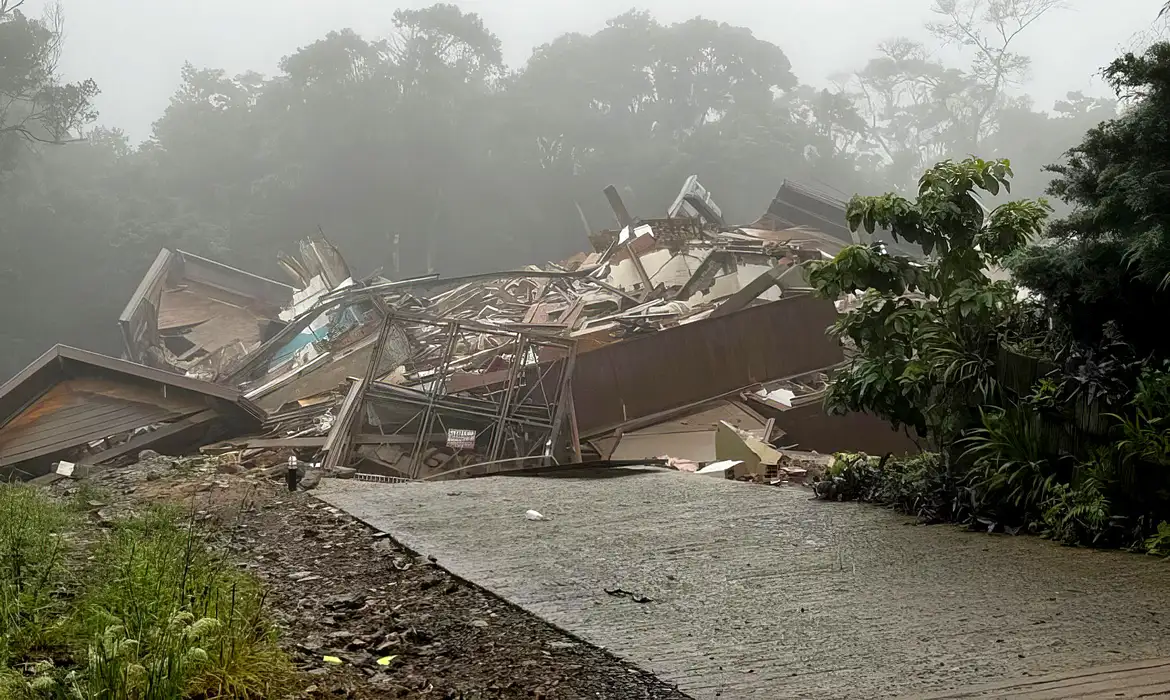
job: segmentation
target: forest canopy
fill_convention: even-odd
[[[8,376],[57,341],[117,354],[120,347],[114,319],[158,249],[172,246],[276,277],[275,254],[320,227],[362,272],[398,277],[434,270],[447,275],[542,263],[583,249],[584,225],[598,230],[614,223],[601,190],[615,183],[633,213],[660,215],[688,174],[699,174],[732,222],[754,221],[786,177],[847,199],[854,193],[907,188],[925,167],[947,156],[1011,157],[1017,194],[1039,196],[1050,176],[1041,169],[1117,109],[1114,101],[1077,94],[1041,110],[1015,88],[1026,75],[1029,60],[1015,51],[1016,36],[1037,26],[1058,2],[1024,3],[1016,14],[966,12],[993,0],[935,3],[934,41],[959,42],[964,63],[944,64],[924,44],[901,38],[880,43],[872,59],[831,89],[815,88],[794,72],[784,49],[741,28],[701,17],[668,25],[643,12],[622,13],[593,34],[569,33],[535,49],[527,63],[513,70],[503,63],[501,42],[479,17],[448,4],[395,12],[392,33],[376,37],[339,29],[288,53],[273,76],[187,65],[148,139],[136,145],[112,124],[97,128],[95,83],[61,81],[56,60],[66,50],[59,14],[32,18],[11,0],[0,0],[0,43],[6,47],[0,76],[0,187],[0,284],[7,301],[0,312],[0,375]]]

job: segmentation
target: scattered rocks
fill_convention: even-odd
[[[315,488],[319,485],[323,475],[323,470],[319,469],[307,469],[304,475],[300,480],[299,485],[302,490],[308,491]]]

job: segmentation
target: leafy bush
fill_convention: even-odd
[[[1002,346],[1031,326],[1023,320],[1027,313],[1010,284],[990,280],[987,268],[1019,250],[1027,240],[1038,235],[1050,209],[1043,200],[1007,202],[987,211],[979,197],[1010,190],[1011,163],[970,158],[961,162],[945,161],[928,170],[921,178],[917,199],[913,202],[894,194],[852,198],[846,213],[851,230],[872,232],[880,225],[896,239],[920,246],[931,258],[922,263],[888,253],[880,244],[848,246],[832,260],[810,262],[809,280],[820,295],[835,300],[850,294],[857,295],[854,308],[841,316],[831,332],[853,350],[848,367],[834,375],[825,401],[829,412],[869,411],[899,425],[911,426],[944,451],[979,419],[973,408],[996,401],[1000,394],[995,366]]]
[[[1144,543],[1144,549],[1147,553],[1155,556],[1170,557],[1170,523],[1163,521],[1159,523],[1155,533],[1148,538]]]
[[[1004,408],[985,410],[982,414],[982,426],[970,432],[963,441],[967,447],[965,455],[972,463],[968,478],[976,503],[976,507],[985,518],[990,516],[1013,525],[1027,524],[1047,501],[1054,486],[1060,483],[1060,474],[1045,448],[1042,433],[1043,420],[1040,415],[1010,404]]]
[[[1045,505],[1043,515],[1044,535],[1065,544],[1098,544],[1105,535],[1110,523],[1110,504],[1096,481],[1090,479],[1076,486],[1060,483],[1052,484],[1049,489],[1050,496]]]
[[[963,490],[946,471],[938,454],[926,453],[895,460],[880,459],[862,454],[837,454],[824,478],[813,486],[817,497],[826,500],[851,501],[855,500],[883,505],[916,517],[925,522],[942,522],[955,519],[956,513],[963,510]]]
[[[977,159],[940,163],[923,174],[915,201],[893,194],[853,198],[845,213],[852,231],[886,229],[897,240],[919,245],[930,258],[922,263],[889,254],[880,244],[849,246],[830,261],[810,263],[809,279],[820,295],[852,302],[832,330],[850,352],[849,365],[834,376],[826,396],[826,409],[834,413],[866,411],[919,431],[939,453],[928,469],[850,458],[819,487],[821,497],[858,499],[884,503],[917,515],[999,527],[1028,527],[1064,543],[1170,552],[1170,353],[1157,320],[1170,308],[1170,211],[1163,193],[1170,152],[1165,126],[1170,122],[1170,43],[1161,41],[1141,55],[1126,54],[1103,72],[1119,96],[1133,98],[1129,110],[1089,131],[1058,166],[1049,193],[1075,206],[1071,214],[1044,227],[1049,208],[1043,200],[984,206],[988,198],[1010,189],[1010,163]],[[1021,296],[1010,284],[992,282],[986,273],[990,264],[1007,264],[1029,294]]]

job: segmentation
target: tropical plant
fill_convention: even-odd
[[[945,161],[928,170],[921,178],[915,202],[894,194],[853,198],[846,211],[850,228],[872,234],[878,227],[889,231],[895,240],[918,245],[930,256],[926,263],[891,254],[880,244],[847,246],[832,261],[810,263],[810,281],[821,295],[833,299],[854,295],[853,308],[842,315],[831,331],[851,349],[848,367],[834,376],[825,401],[829,412],[867,411],[889,419],[897,426],[911,426],[939,446],[948,448],[965,430],[978,424],[978,407],[998,399],[998,382],[995,365],[1001,345],[1019,335],[1022,307],[1011,284],[991,281],[986,271],[1039,233],[1049,209],[1044,200],[1007,202],[988,211],[983,197],[1010,190],[1011,163],[971,158],[961,162]]]

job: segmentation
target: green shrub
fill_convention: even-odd
[[[1025,525],[1038,519],[1053,487],[1061,482],[1060,466],[1045,449],[1042,432],[1044,419],[1036,413],[1011,404],[1003,408],[982,411],[982,427],[974,430],[962,441],[965,448],[963,458],[971,464],[966,483],[971,487],[976,510],[982,516],[1014,525]]]
[[[1050,488],[1050,496],[1043,513],[1044,535],[1064,544],[1073,545],[1081,544],[1094,545],[1102,542],[1110,526],[1110,503],[1095,480],[1090,479],[1076,486],[1057,483]]]
[[[87,697],[144,700],[183,697],[267,698],[289,688],[293,677],[291,666],[279,647],[262,611],[264,596],[258,584],[204,544],[195,530],[184,525],[174,511],[156,510],[117,526],[95,553],[98,563],[91,572],[83,604],[82,626],[89,645],[84,687]]]
[[[1144,550],[1151,555],[1163,557],[1170,557],[1170,523],[1163,521],[1159,523],[1155,533],[1144,541]]]
[[[19,700],[173,700],[177,698],[268,698],[286,695],[297,686],[295,674],[263,612],[264,593],[255,579],[241,572],[217,552],[173,510],[154,509],[141,516],[122,521],[91,547],[73,552],[67,548],[78,505],[56,504],[41,490],[0,485],[0,623],[4,624],[0,647],[0,698]],[[67,576],[75,568],[83,569],[77,576]]]
[[[68,546],[64,535],[71,519],[68,511],[54,503],[39,489],[0,483],[0,623],[4,632],[0,637],[0,670],[8,667],[34,650],[52,646],[64,623],[66,609],[61,598],[69,570],[65,558]]]
[[[825,500],[858,501],[880,504],[914,516],[926,522],[940,522],[953,520],[957,512],[963,509],[962,500],[963,491],[943,466],[940,456],[933,452],[900,459],[880,459],[863,454],[841,454],[835,456],[823,480],[813,486],[817,497]]]

